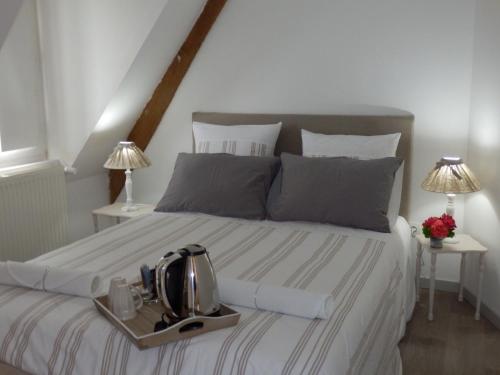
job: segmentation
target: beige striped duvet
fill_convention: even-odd
[[[406,319],[412,308],[413,296],[408,224],[400,217],[395,233],[383,234],[324,225],[290,224],[246,221],[200,215],[174,214],[152,214],[111,228],[34,260],[47,265],[99,271],[108,278],[119,275],[131,278],[138,276],[138,267],[144,263],[153,264],[165,253],[189,243],[199,243],[207,247],[218,275],[270,284],[330,293],[335,297],[335,311],[329,320],[310,320],[269,312],[236,307],[243,314],[237,326],[140,352],[129,340],[98,314],[90,300],[0,285],[0,360],[34,374],[321,374],[396,374],[400,372],[400,359],[397,344],[404,331]]]

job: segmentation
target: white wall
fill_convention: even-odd
[[[138,1],[134,0],[38,0],[42,55],[44,71],[49,153],[50,158],[58,158],[71,166],[118,87],[167,1],[163,0]]]
[[[129,133],[165,72],[169,62],[173,60],[178,51],[203,7],[205,0],[169,0],[161,13],[142,46],[111,100],[107,105],[96,126],[74,162],[74,166],[78,169],[78,177],[95,175],[103,172],[103,165],[108,156],[119,141],[126,139]]]
[[[124,0],[39,0],[38,4],[45,91],[45,103],[47,115],[48,149],[50,158],[56,158],[68,165],[73,165],[96,127],[106,108],[116,95],[145,41],[168,0],[150,0],[146,1]],[[76,240],[93,233],[93,227],[91,211],[108,203],[108,184],[106,171],[101,167],[105,160],[99,160],[93,149],[87,149],[86,155],[92,162],[92,174],[82,170],[77,176],[68,176],[68,183],[70,240]],[[127,95],[137,98],[133,88]],[[148,72],[144,71],[142,76],[149,76]]]
[[[271,0],[231,0],[226,6],[200,51],[147,151],[153,162],[153,167],[135,172],[135,193],[138,201],[157,202],[168,183],[177,153],[191,150],[191,113],[199,110],[214,111],[295,113],[339,113],[346,107],[367,105],[398,107],[416,115],[411,221],[418,223],[427,216],[438,213],[446,205],[444,196],[421,191],[418,187],[428,171],[442,154],[466,156],[473,56],[475,0],[424,0],[417,2],[406,0],[357,0]],[[39,0],[38,4],[45,85],[49,154],[70,164],[80,159],[85,178],[69,181],[71,237],[76,239],[92,232],[90,210],[106,203],[107,191],[106,175],[99,170],[102,161],[85,156],[92,150],[84,146],[97,124],[109,119],[105,110],[130,100],[140,70],[147,74],[147,86],[158,76],[159,65],[152,60],[141,60],[138,54],[144,52],[153,59],[172,54],[183,39],[180,30],[186,30],[200,0],[190,1],[189,5],[176,0],[170,4],[180,17],[167,26],[154,23],[165,15],[166,0],[152,0],[145,2],[114,0],[104,2],[96,0]],[[458,264],[453,257],[438,261],[438,278],[456,281]],[[154,54],[154,47],[161,49],[160,30],[176,32],[174,39],[165,38],[165,52]],[[459,225],[464,223],[463,204],[459,199],[457,214]],[[133,117],[130,113],[112,120],[119,126]]]
[[[466,156],[468,128],[472,63],[475,1],[467,0],[382,0],[378,1],[326,0],[231,0],[226,6],[207,38],[147,150],[153,163],[152,167],[135,172],[135,193],[138,200],[148,202],[158,201],[167,185],[178,152],[191,152],[191,114],[194,110],[275,113],[334,113],[344,106],[361,104],[397,107],[414,113],[416,117],[413,173],[412,177],[413,195],[411,205],[412,221],[420,222],[424,217],[444,211],[446,197],[420,190],[419,185],[436,161],[445,153]],[[456,281],[458,264],[454,257],[438,262],[438,277]],[[459,200],[457,213],[459,224],[463,225],[463,205]]]
[[[500,162],[500,95],[500,2],[496,0],[478,0],[476,22],[475,53],[473,77],[469,153],[467,163],[479,179],[482,186],[482,192],[467,195],[466,206],[466,229],[481,241],[490,250],[487,256],[486,270],[484,282],[484,302],[500,317]],[[466,284],[471,290],[475,292],[477,276],[477,259],[469,259],[468,271],[471,271]]]
[[[73,180],[69,176],[67,184],[68,205],[69,225],[69,233],[68,237],[70,242],[72,242],[90,235],[94,233],[94,226],[91,212],[93,209],[101,207],[109,203],[107,190],[108,182],[108,178],[107,174],[102,173],[98,175],[88,177],[83,179]],[[108,222],[102,222],[103,226],[107,226]]]
[[[34,0],[25,0],[0,48],[0,136],[1,144],[0,151],[6,151],[29,147],[38,147],[45,151],[45,120],[43,96],[43,87],[36,12],[36,4]]]
[[[78,171],[76,176],[68,176],[70,231],[70,239],[75,240],[91,234],[93,230],[91,211],[108,203],[107,171],[102,166],[118,141],[125,139],[164,73],[168,64],[174,57],[200,12],[205,0],[169,0],[159,14],[157,20],[148,25],[151,29],[133,58],[119,85],[105,104],[103,111],[81,145],[73,162]],[[80,123],[64,124],[64,129],[70,135],[78,136],[83,140],[84,132],[76,133],[74,127]],[[123,55],[130,46],[116,43],[108,52]],[[93,24],[80,24],[81,33],[94,35]],[[111,80],[117,78],[115,68],[105,65],[98,68],[103,71],[107,70]],[[53,127],[49,127],[50,139],[58,139],[64,134],[58,133]],[[71,32],[66,27],[60,26],[61,31]],[[96,79],[89,74],[85,79]],[[107,11],[107,5],[103,5],[102,11]],[[102,226],[110,224],[102,220]],[[67,53],[75,53],[75,50],[68,50]],[[118,18],[124,15],[113,15]],[[49,39],[46,34],[43,39]]]

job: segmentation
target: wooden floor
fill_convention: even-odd
[[[400,349],[403,360],[403,375],[487,375],[500,374],[500,331],[488,321],[482,317],[480,321],[474,320],[474,309],[468,302],[458,303],[455,293],[437,292],[435,300],[434,321],[428,323],[427,318],[428,295],[427,290],[423,289],[421,295],[421,302],[417,304],[412,321],[408,324],[406,336],[400,344]]]

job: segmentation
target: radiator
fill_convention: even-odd
[[[67,243],[68,221],[67,199],[66,186],[63,166],[57,161],[49,161],[34,164],[26,167],[0,170],[0,260],[8,260],[25,261],[66,244]]]

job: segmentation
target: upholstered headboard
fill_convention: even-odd
[[[266,124],[282,122],[283,126],[276,145],[275,154],[278,155],[282,152],[287,152],[295,154],[302,154],[302,149],[300,129],[305,129],[316,133],[329,134],[372,135],[379,135],[400,132],[401,137],[396,155],[405,160],[405,170],[400,215],[408,218],[410,191],[411,153],[414,116],[410,114],[384,115],[329,115],[255,114],[215,113],[193,112],[193,121],[224,125],[258,124]]]

